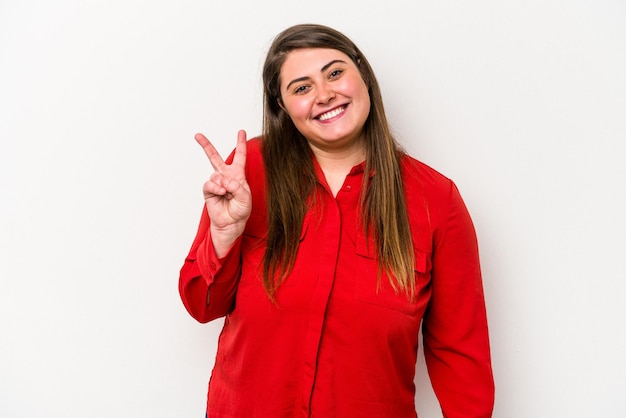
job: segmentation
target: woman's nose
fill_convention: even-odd
[[[332,86],[327,83],[323,83],[318,86],[317,95],[318,103],[325,104],[331,102],[336,96]]]

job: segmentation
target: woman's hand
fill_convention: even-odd
[[[209,217],[211,221],[211,235],[217,257],[223,257],[242,233],[251,212],[252,202],[250,189],[245,176],[245,167],[247,150],[246,145],[246,132],[241,129],[238,133],[237,143],[232,163],[226,164],[213,145],[204,135],[199,133],[194,136],[196,140],[204,150],[214,170],[209,180],[203,185],[203,192]]]

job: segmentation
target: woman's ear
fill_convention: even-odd
[[[276,100],[278,105],[282,110],[286,112],[286,108],[285,108],[281,98],[279,96]]]

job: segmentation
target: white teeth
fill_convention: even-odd
[[[329,112],[323,114],[319,116],[319,120],[324,121],[334,117],[344,112],[344,107],[340,107],[333,110]]]

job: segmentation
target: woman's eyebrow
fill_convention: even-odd
[[[345,64],[345,61],[337,59],[335,59],[325,65],[321,68],[320,72],[324,72],[325,71],[331,66],[337,63],[341,63]]]
[[[345,64],[346,62],[342,60],[338,59],[331,61],[323,66],[320,70],[320,72],[325,72],[328,68],[337,63],[341,63]],[[288,83],[288,84],[285,89],[289,89],[292,84],[303,81],[307,80],[311,77],[305,76],[304,77],[300,77],[295,79]]]

